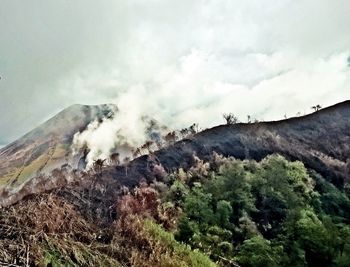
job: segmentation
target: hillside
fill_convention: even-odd
[[[13,188],[18,187],[28,180],[42,173],[48,173],[54,169],[68,163],[76,166],[79,159],[71,155],[71,144],[74,134],[85,128],[92,120],[100,119],[110,111],[111,105],[90,106],[84,105],[73,105],[64,110],[49,120],[22,137],[0,150],[0,186],[10,186]]]
[[[345,181],[350,182],[350,100],[302,117],[298,117],[279,121],[252,123],[248,124],[244,123],[218,126],[199,133],[193,137],[176,142],[173,146],[155,152],[155,164],[161,164],[164,169],[169,171],[181,168],[188,169],[193,163],[193,154],[204,160],[208,160],[214,152],[226,156],[230,156],[240,159],[251,159],[260,160],[270,154],[278,153],[291,160],[300,160],[309,168],[318,172],[336,185],[342,187]],[[127,176],[123,167],[111,168],[105,171],[116,179],[122,180],[126,185],[136,185],[141,177],[145,177],[151,180],[157,177],[148,164],[153,160],[146,156],[133,160],[129,166]]]
[[[140,156],[126,165],[107,166],[103,168],[103,176],[107,177],[112,184],[116,183],[128,186],[136,186],[141,179],[145,178],[149,181],[159,178],[159,170],[170,172],[179,168],[187,169],[194,164],[193,155],[205,160],[209,160],[214,152],[226,156],[230,156],[240,159],[251,159],[260,160],[269,154],[278,153],[291,160],[301,160],[307,168],[313,169],[337,186],[342,187],[345,181],[349,181],[350,135],[350,101],[346,101],[305,116],[278,121],[251,123],[241,123],[230,125],[221,125],[186,138],[153,153],[151,157],[147,155]],[[69,157],[70,147],[73,134],[82,129],[93,119],[106,113],[108,110],[107,106],[74,106],[62,112],[49,121],[12,144],[0,150],[2,183],[6,185],[0,197],[0,205],[6,205],[15,202],[29,194],[57,187],[68,182],[59,175],[53,176],[41,177],[44,169],[51,170],[66,163],[67,157],[71,166],[77,166],[79,158]],[[43,188],[35,185],[39,181],[28,179],[36,176],[41,176],[40,184],[46,184]]]
[[[318,174],[305,168],[301,162],[290,162],[278,155],[269,156],[258,162],[250,160],[241,161],[216,155],[209,162],[197,161],[188,171],[180,170],[165,176],[161,181],[141,182],[135,189],[129,189],[99,173],[91,173],[65,186],[44,193],[28,196],[12,206],[0,209],[0,263],[6,266],[82,266],[187,267],[225,266],[244,267],[316,266],[321,267],[348,267],[350,262],[350,196],[338,189]]]
[[[306,116],[281,121],[223,125],[194,134],[176,142],[169,142],[160,150],[123,162],[112,161],[108,164],[94,165],[90,171],[56,167],[51,173],[48,169],[57,166],[52,158],[45,163],[46,174],[41,167],[25,179],[9,180],[0,195],[0,264],[15,266],[177,266],[216,266],[255,267],[304,266],[345,267],[350,265],[350,192],[349,181],[350,102],[346,101]],[[75,132],[83,130],[90,121],[105,116],[109,111],[108,106],[72,106],[16,142],[1,150],[2,170],[16,169],[17,160],[33,154],[24,166],[33,166],[35,160],[52,148],[64,144],[67,155]],[[56,164],[78,164],[79,156],[70,158],[59,156]]]

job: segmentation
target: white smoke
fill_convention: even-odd
[[[156,142],[164,136],[167,131],[167,127],[161,126],[154,120],[146,116],[146,110],[141,98],[131,90],[121,96],[116,103],[118,106],[110,106],[111,112],[101,119],[97,119],[90,123],[84,131],[75,134],[73,140],[72,149],[74,154],[80,154],[83,149],[87,149],[88,153],[86,157],[87,168],[90,168],[96,159],[108,159],[112,153],[118,153],[121,160],[127,157],[131,158],[136,149],[140,147],[147,141],[151,140]]]
[[[75,69],[58,84],[57,89],[67,100],[92,104],[113,102],[120,110],[113,120],[91,128],[86,134],[80,133],[80,138],[91,146],[91,157],[105,156],[116,147],[116,132],[120,133],[121,141],[125,138],[133,145],[140,145],[148,138],[142,118],[147,116],[172,129],[180,129],[197,122],[202,129],[225,123],[221,114],[233,112],[244,123],[248,115],[259,120],[276,120],[312,112],[310,107],[317,104],[325,107],[350,98],[350,69],[348,65],[350,35],[344,30],[350,19],[346,11],[350,1],[282,1],[278,4],[258,1],[233,1],[147,1],[132,1],[124,21],[122,13],[117,16],[123,22],[119,28],[113,19],[106,37],[114,36],[115,40],[108,51],[97,49],[90,52],[99,60],[92,60]],[[113,139],[108,141],[107,133]]]
[[[112,119],[104,119],[101,123],[93,122],[86,131],[76,134],[74,141],[76,147],[86,144],[90,151],[88,158],[88,163],[97,158],[107,158],[116,147],[137,147],[143,144],[150,137],[146,134],[147,122],[143,117],[147,116],[172,129],[180,129],[197,122],[202,129],[224,123],[222,114],[232,112],[243,122],[247,120],[247,115],[260,120],[268,120],[283,119],[285,115],[290,117],[311,112],[311,105],[320,104],[324,107],[345,100],[344,96],[350,97],[350,69],[347,64],[348,52],[336,54],[322,59],[305,58],[301,60],[291,53],[277,53],[269,56],[257,54],[251,55],[264,71],[273,75],[251,86],[226,81],[228,77],[222,77],[213,69],[223,70],[228,67],[223,65],[214,57],[194,50],[187,56],[180,59],[178,66],[163,70],[155,74],[151,81],[142,84],[124,85],[127,89],[120,91],[120,82],[115,82],[118,95],[112,102],[116,104],[119,110]],[[285,70],[278,74],[274,74],[277,70]]]

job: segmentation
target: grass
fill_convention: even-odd
[[[131,257],[131,266],[138,266],[181,267],[213,267],[218,266],[210,260],[208,256],[196,250],[192,250],[189,246],[180,243],[176,241],[172,233],[165,231],[163,227],[157,224],[153,221],[149,219],[144,219],[137,217],[129,217],[127,224],[127,232],[123,234],[134,247]]]
[[[66,266],[72,267],[85,266],[107,266],[116,267],[121,266],[116,260],[84,244],[65,239],[49,238],[48,243],[44,248],[44,256],[43,260],[38,264],[41,266],[51,266],[55,267]]]
[[[5,175],[1,177],[0,178],[0,185],[8,185],[19,172],[20,170],[19,168],[15,168]]]
[[[49,154],[49,149],[44,153],[24,167],[20,166],[14,167],[6,174],[0,177],[0,186],[3,185],[3,186],[8,185],[18,176],[17,180],[13,186],[17,186],[21,184],[34,175],[45,165],[51,165],[57,163],[64,158],[69,148],[68,144],[60,144],[55,147],[53,152],[51,156]]]
[[[44,154],[42,155],[30,163],[29,165],[25,166],[22,172],[18,178],[15,184],[16,185],[20,185],[37,172],[49,159],[49,155],[48,154]]]
[[[191,248],[187,245],[182,244],[176,241],[172,233],[166,231],[159,225],[148,219],[147,218],[144,222],[145,229],[148,230],[150,235],[154,238],[158,240],[162,245],[166,246],[173,251],[176,256],[188,266],[199,267],[214,267],[217,265],[211,261],[208,256],[196,250],[191,250]]]

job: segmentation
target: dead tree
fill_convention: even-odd
[[[106,160],[107,159],[101,160],[103,159],[98,159],[94,161],[93,165],[93,169],[97,175],[101,175],[102,171],[103,166],[104,168],[104,164]]]
[[[154,143],[153,141],[149,140],[145,142],[146,143],[142,145],[141,148],[141,149],[146,150],[147,150],[148,154],[151,154],[152,153],[151,148],[151,147]]]
[[[129,175],[128,174],[128,169],[130,162],[131,158],[130,160],[130,157],[125,157],[123,160],[123,164],[125,168],[125,176]]]
[[[195,123],[193,124],[189,127],[190,134],[191,133],[193,135],[197,133],[198,131],[198,125],[199,124]]]
[[[189,133],[189,129],[188,128],[184,128],[180,130],[180,135],[181,133],[182,139],[183,139],[187,137]]]
[[[176,141],[176,132],[174,131],[170,132],[164,137],[165,142],[169,145],[174,144]]]
[[[132,151],[132,154],[133,158],[138,158],[136,157],[142,156],[142,153],[140,148],[136,148],[136,149]]]
[[[316,105],[311,107],[311,109],[312,109],[316,112],[320,110],[322,107],[318,104]]]
[[[226,124],[229,125],[230,125],[234,124],[238,122],[238,118],[232,113],[227,113],[229,114],[224,113],[223,116],[223,117],[226,121]]]
[[[251,116],[249,115],[247,115],[247,123],[251,123]]]
[[[116,165],[116,166],[120,165],[120,157],[119,153],[115,153],[111,154],[109,159],[110,163],[110,165]]]

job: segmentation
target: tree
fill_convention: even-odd
[[[123,164],[125,168],[125,173],[126,177],[128,173],[128,168],[130,163],[130,159],[131,161],[130,157],[125,157],[123,160]]]
[[[305,252],[305,258],[309,266],[329,266],[332,261],[332,257],[334,246],[332,245],[336,235],[332,235],[326,228],[322,222],[317,216],[312,209],[304,209],[299,212],[299,217],[295,223],[294,230],[294,235]]]
[[[267,267],[265,266],[273,267],[277,267],[281,266],[283,259],[283,247],[274,245],[269,241],[263,238],[263,237],[259,235],[245,241],[240,248],[238,255],[237,254],[236,259],[241,266],[262,267]]]
[[[141,149],[146,150],[148,150],[146,151],[150,154],[152,153],[151,148],[151,147],[154,143],[153,141],[149,140],[145,142],[141,147]]]
[[[230,223],[230,218],[232,214],[233,210],[231,205],[230,202],[229,202],[225,200],[220,200],[217,204],[216,212],[216,216],[218,224],[222,227],[228,227]]]
[[[164,138],[167,144],[170,145],[175,143],[176,141],[176,137],[177,139],[176,132],[174,131],[169,132],[168,134],[166,134]]]
[[[277,155],[273,155],[264,159],[259,165],[258,170],[254,173],[252,181],[252,187],[256,202],[256,207],[259,211],[254,214],[254,218],[259,224],[259,230],[263,233],[265,237],[276,237],[280,229],[282,223],[290,210],[303,207],[311,202],[313,195],[313,180],[309,176],[303,164],[299,162],[289,162],[281,156]]]
[[[133,158],[138,158],[136,157],[142,156],[142,153],[140,148],[136,148],[136,149],[132,151],[132,154]]]
[[[94,161],[93,166],[93,170],[94,170],[96,174],[100,175],[102,171],[102,169],[106,160],[107,159],[101,160],[103,159],[98,159]]]
[[[317,104],[317,105],[310,107],[313,109],[314,109],[315,112],[320,110],[322,108],[321,105]]]
[[[120,157],[119,153],[114,153],[110,155],[109,159],[109,163],[112,165],[118,165],[120,164],[120,160],[119,156]]]
[[[176,240],[188,243],[195,233],[194,224],[190,222],[190,220],[186,217],[182,217],[179,221],[178,226],[178,230],[176,234],[175,235]]]
[[[208,224],[214,222],[214,213],[211,205],[212,199],[212,195],[209,193],[204,193],[203,189],[199,183],[195,185],[190,194],[187,195],[184,202],[184,210],[186,214],[190,219],[195,221],[200,224]]]
[[[229,125],[234,124],[238,122],[238,118],[232,113],[227,113],[229,114],[224,113],[223,116],[223,117],[226,121],[226,124]]]
[[[219,171],[220,174],[215,176],[210,182],[206,185],[207,191],[211,193],[214,199],[221,200],[225,200],[229,202],[233,210],[231,217],[233,222],[238,223],[239,218],[241,217],[244,211],[250,212],[255,209],[253,200],[251,192],[251,187],[248,181],[247,172],[245,171],[243,163],[238,161],[234,161],[221,167]]]
[[[189,133],[189,129],[188,128],[184,128],[180,130],[180,135],[181,133],[182,139],[183,139],[187,137]]]
[[[183,202],[185,199],[186,195],[188,195],[189,191],[185,185],[184,183],[179,180],[175,180],[174,182],[169,189],[167,197],[176,205],[174,206],[180,206]]]
[[[197,133],[198,131],[198,124],[197,123],[193,123],[189,128],[189,132],[193,135]]]

